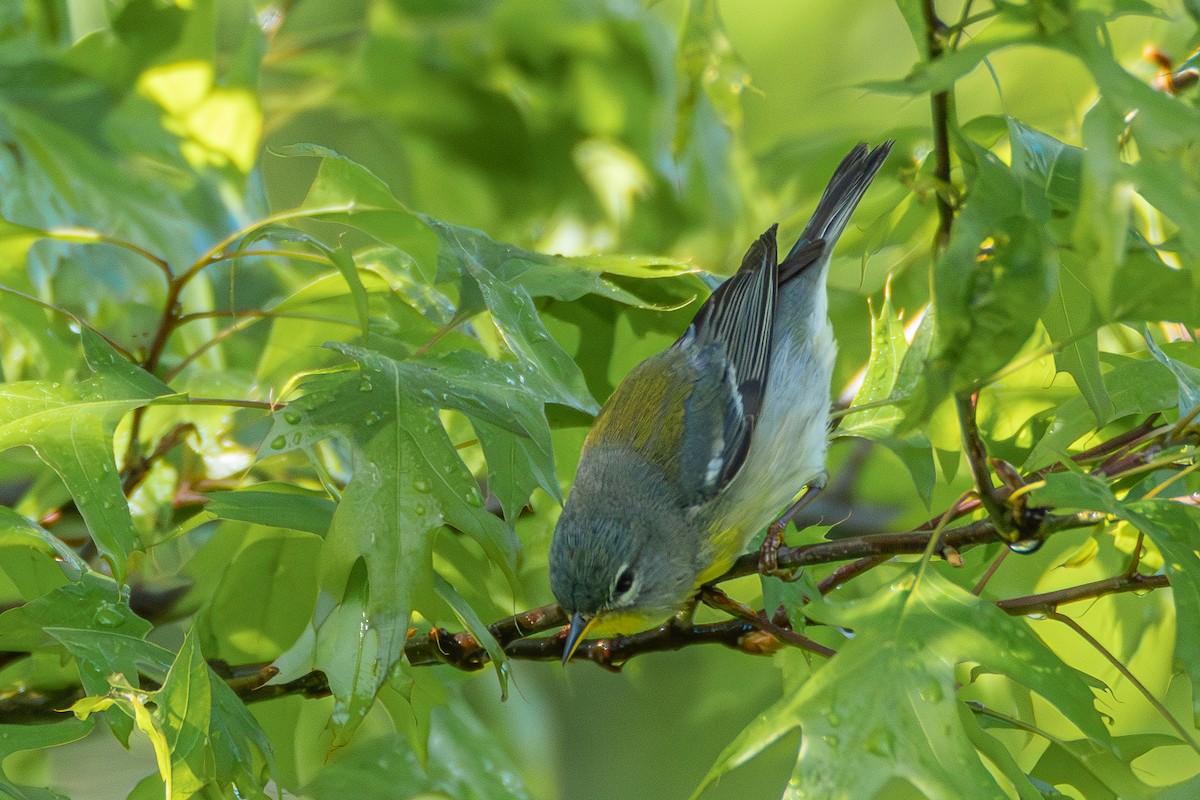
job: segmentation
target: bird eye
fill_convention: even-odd
[[[634,581],[634,577],[632,571],[628,568],[623,568],[618,575],[614,586],[616,595],[624,594],[631,589]]]

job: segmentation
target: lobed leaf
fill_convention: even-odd
[[[961,717],[961,704],[955,697],[955,667],[969,658],[1039,693],[1088,736],[1104,743],[1109,735],[1095,710],[1093,693],[1079,674],[1065,665],[1019,620],[1013,619],[985,601],[956,586],[926,566],[915,567],[890,586],[862,601],[810,605],[809,613],[814,619],[854,630],[856,634],[797,691],[765,711],[726,748],[700,787],[750,758],[794,728],[801,728],[801,751],[784,797],[874,798],[894,778],[904,779],[929,797],[1006,797],[971,745]]]

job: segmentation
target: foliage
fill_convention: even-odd
[[[1140,0],[989,3],[882,0],[851,20],[836,7],[763,0],[747,15],[705,0],[645,6],[621,0],[357,0],[344,4],[134,0],[90,4],[31,0],[0,10],[0,598],[0,797],[427,796],[509,798],[640,794],[813,797],[1194,797],[1200,784],[1200,514],[1195,503],[1200,391],[1200,126],[1195,63],[1140,58],[1145,42],[1179,56],[1196,43],[1196,9]],[[857,140],[898,144],[837,252],[830,281],[841,399],[828,490],[779,556],[803,571],[795,582],[753,578],[755,556],[740,561],[692,624],[582,646],[577,659],[624,671],[616,678],[581,663],[559,670],[561,614],[549,602],[545,550],[591,416],[632,365],[675,340],[715,275],[738,263],[738,249],[776,218],[797,231],[836,161]],[[1062,95],[1038,106],[1048,83]]]

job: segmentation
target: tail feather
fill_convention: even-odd
[[[784,265],[798,254],[803,254],[815,241],[824,241],[824,253],[829,253],[845,228],[852,214],[888,155],[894,143],[889,140],[871,150],[865,143],[858,144],[841,162],[831,178],[811,219],[801,235],[784,260]],[[785,270],[781,264],[781,276],[787,272],[792,276],[804,270]]]

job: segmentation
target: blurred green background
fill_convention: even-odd
[[[216,48],[216,63],[230,85],[259,85],[263,127],[261,168],[243,176],[235,163],[215,164],[206,185],[214,198],[245,192],[244,217],[300,202],[316,164],[273,154],[296,141],[325,145],[371,168],[413,209],[534,250],[574,255],[596,252],[665,254],[720,275],[731,271],[747,242],[776,220],[787,236],[797,233],[836,162],[853,143],[897,137],[901,145],[859,216],[870,221],[896,206],[905,191],[899,180],[929,148],[927,99],[872,92],[864,85],[906,75],[919,57],[894,1],[724,0],[713,7],[723,23],[691,32],[721,58],[703,63],[696,75],[718,76],[706,101],[686,101],[687,83],[676,76],[675,49],[687,3],[438,0],[349,0],[260,7],[260,19],[268,29],[281,12],[257,75],[255,45]],[[432,757],[438,758],[436,731],[460,725],[499,736],[534,796],[548,798],[687,797],[723,747],[781,692],[781,661],[704,648],[638,658],[617,676],[586,665],[513,664],[511,697],[502,704],[492,675],[461,676],[441,667],[436,677],[465,702],[436,710]],[[841,346],[835,392],[861,369],[869,350],[868,297],[879,307],[886,275],[893,274],[893,304],[914,313],[926,299],[932,218],[928,196],[916,198],[904,226],[850,229],[831,278],[833,319]],[[957,85],[959,120],[1006,113],[1070,143],[1078,143],[1082,116],[1096,92],[1083,66],[1059,53],[1024,46],[1004,51]],[[581,310],[559,313],[552,300],[541,310],[553,332],[583,363],[592,393],[602,400],[629,367],[678,336],[693,310],[630,310],[590,297]],[[128,758],[106,732],[53,751],[44,766],[25,754],[12,759],[79,800],[122,798],[153,766],[153,754],[140,744]],[[325,751],[329,701],[289,699],[252,706],[270,735],[295,742],[295,759],[281,754],[285,771],[303,783],[348,753]],[[524,549],[519,593],[487,610],[504,613],[550,601],[544,558],[558,508],[538,492],[533,514],[518,525]],[[776,797],[795,763],[795,733],[706,791],[710,798]],[[1120,63],[1148,80],[1155,70],[1140,57],[1146,43],[1183,56],[1192,26],[1131,16],[1110,26]],[[897,531],[929,514],[907,480],[877,480],[897,467],[879,448],[863,474],[861,501],[887,512]],[[47,28],[53,15],[84,21],[86,1],[9,6],[7,47],[26,46],[20,14]],[[558,410],[558,472],[568,485],[587,418]],[[604,356],[587,361],[602,345],[588,336],[587,314],[599,315],[615,332]],[[87,302],[117,326],[128,287]],[[665,305],[687,298],[694,285],[679,282],[638,292]],[[385,734],[392,727],[377,708],[358,735]],[[832,451],[833,477],[854,446],[840,441]],[[933,506],[953,500],[963,487],[938,485]],[[217,4],[218,16],[235,26],[237,3]],[[1063,548],[1043,555],[1048,572]],[[85,31],[58,31],[63,40]]]

